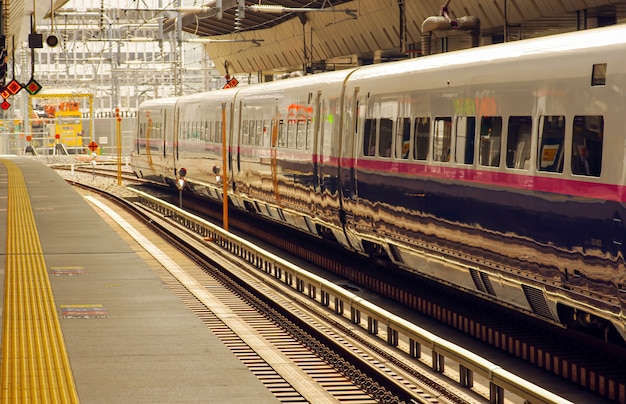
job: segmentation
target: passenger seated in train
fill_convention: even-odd
[[[586,146],[581,144],[577,146],[577,151],[578,151],[577,155],[573,156],[572,165],[572,173],[580,175],[591,175],[590,163]]]

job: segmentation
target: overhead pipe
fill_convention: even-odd
[[[462,30],[471,31],[472,39],[472,47],[476,47],[479,45],[480,27],[480,19],[474,16],[465,16],[454,19],[449,18],[449,13],[448,6],[451,0],[446,0],[445,4],[441,7],[440,16],[432,16],[425,19],[422,24],[422,55],[426,56],[431,54],[431,46],[432,32],[437,31]]]
[[[237,7],[239,4],[239,0],[209,0],[201,7],[197,7],[193,9],[185,8],[180,8],[179,17],[166,19],[163,24],[163,28],[164,34],[175,30],[176,26],[176,18],[180,18],[183,27],[196,23],[200,19],[214,17],[221,18],[224,11]]]

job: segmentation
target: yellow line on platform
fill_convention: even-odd
[[[3,315],[1,386],[1,403],[78,403],[78,397],[64,341],[29,197],[24,179],[20,168],[9,160],[0,159],[8,169],[8,193],[5,291]]]

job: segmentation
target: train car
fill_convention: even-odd
[[[622,56],[626,48],[626,24],[484,47],[385,64],[376,65],[179,98],[177,114],[186,118],[174,122],[172,157],[173,166],[218,166],[205,140],[189,142],[185,122],[197,122],[197,128],[206,124],[206,114],[192,111],[223,109],[226,114],[230,191],[234,205],[310,233],[335,240],[348,249],[369,255],[384,256],[403,268],[539,318],[588,331],[604,339],[623,344],[626,337],[626,272],[624,254],[626,115],[621,110],[626,103],[626,69]],[[188,182],[213,189],[208,193],[219,200],[221,191],[211,170],[189,169]],[[133,164],[138,170],[146,165],[146,154],[133,156]],[[182,138],[195,151],[176,152]],[[159,174],[171,179],[176,172],[169,166]]]
[[[157,181],[162,181],[175,174],[174,159],[174,111],[176,98],[164,98],[147,101],[141,104],[137,112],[137,123],[131,156],[133,168],[138,176]]]
[[[228,136],[227,145],[232,144],[231,136],[234,131],[232,127],[233,122],[232,118],[234,105],[232,100],[237,90],[223,90],[223,91],[198,94],[182,97],[176,102],[176,130],[175,151],[176,157],[174,165],[175,172],[183,166],[194,180],[187,183],[188,187],[198,195],[207,196],[221,200],[222,182],[223,175],[222,171],[224,156],[223,137]],[[225,148],[227,154],[229,149]]]
[[[274,82],[261,86],[250,86],[242,88],[236,95],[234,113],[238,127],[234,139],[232,179],[237,188],[232,197],[233,203],[242,208],[271,218],[316,235],[333,230],[340,239],[343,233],[339,215],[337,176],[340,122],[342,93],[343,84],[350,73],[346,70],[315,76],[310,76]]]

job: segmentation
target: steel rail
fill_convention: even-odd
[[[144,204],[199,234],[225,250],[243,259],[260,270],[265,272],[318,303],[349,319],[352,323],[365,329],[372,335],[386,341],[389,346],[395,348],[416,359],[421,357],[423,349],[430,349],[432,369],[443,375],[446,359],[458,363],[458,379],[454,381],[461,387],[471,389],[476,375],[488,380],[489,385],[488,400],[495,403],[503,402],[505,393],[515,394],[530,403],[569,403],[571,402],[528,381],[477,355],[391,313],[344,289],[281,258],[201,218],[192,215],[174,206],[140,191],[131,189],[135,194],[138,202]]]

